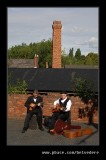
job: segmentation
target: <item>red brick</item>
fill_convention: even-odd
[[[8,117],[11,118],[24,118],[26,114],[26,106],[25,108],[24,104],[29,95],[24,94],[20,95],[18,94],[14,94],[12,95],[8,95]],[[58,93],[53,92],[51,93],[51,92],[47,94],[49,95],[40,95],[43,97],[44,103],[43,111],[43,115],[47,116],[51,116],[52,114],[52,109],[54,100],[58,99],[60,96],[60,94]],[[79,119],[79,108],[80,106],[85,107],[85,105],[80,99],[80,98],[72,96],[69,96],[69,98],[70,98],[72,102],[71,117],[72,121],[80,121],[84,122],[86,121],[87,123],[88,119],[89,118],[85,117],[81,119]],[[94,122],[98,123],[99,119],[98,111],[97,110],[94,114],[93,118]],[[81,105],[78,105],[79,104]]]

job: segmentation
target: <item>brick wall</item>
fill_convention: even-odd
[[[53,30],[53,46],[52,61],[52,68],[61,68],[61,27],[62,29],[61,21],[54,21],[52,26]]]
[[[21,119],[25,118],[26,112],[26,107],[25,109],[24,104],[29,95],[28,93],[28,95],[24,94],[11,94],[13,95],[8,95],[8,104],[7,108],[8,118],[14,118]],[[80,119],[79,116],[79,107],[85,107],[85,104],[81,101],[79,97],[71,96],[68,97],[70,98],[72,102],[71,115],[71,120],[73,121],[77,121],[88,122],[88,118],[86,117],[84,117]],[[47,96],[46,94],[40,95],[43,97],[44,105],[43,110],[43,114],[44,116],[48,116],[52,115],[52,109],[54,100],[58,99],[60,97],[60,93],[52,93],[54,92],[50,93],[48,92]],[[94,122],[98,123],[98,111],[96,111],[93,116],[93,118]]]

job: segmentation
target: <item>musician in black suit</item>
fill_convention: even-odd
[[[61,98],[60,98],[55,101],[54,102],[53,115],[51,117],[51,123],[49,125],[49,131],[47,131],[51,133],[54,132],[54,128],[55,122],[59,119],[63,120],[64,121],[68,120],[70,117],[71,108],[72,104],[71,100],[67,97],[67,93],[66,92],[62,92],[61,94]],[[60,106],[58,110],[58,104]]]
[[[27,101],[25,102],[25,106],[27,109],[27,114],[24,122],[24,126],[22,132],[23,133],[25,133],[29,127],[29,123],[31,119],[31,117],[35,114],[37,116],[37,120],[38,126],[41,131],[45,131],[44,130],[42,126],[42,111],[43,103],[43,99],[40,95],[39,97],[39,93],[38,90],[34,90],[33,95],[28,97]]]

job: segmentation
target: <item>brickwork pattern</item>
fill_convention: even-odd
[[[8,118],[12,118],[21,119],[25,118],[26,114],[26,108],[24,106],[26,99],[31,95],[23,94],[11,94],[13,95],[8,95],[8,99],[7,114]],[[73,96],[69,96],[69,98],[70,98],[72,102],[71,115],[71,120],[73,121],[77,121],[84,122],[82,121],[88,122],[88,118],[86,117],[84,117],[80,119],[79,116],[79,108],[80,106],[85,107],[85,104],[81,101],[79,97]],[[46,116],[51,116],[52,114],[53,104],[54,100],[58,99],[60,97],[60,93],[54,93],[56,92],[49,93],[49,91],[47,95],[41,95],[43,98],[44,104],[43,111],[43,115]],[[99,117],[98,119],[99,114],[98,116],[98,111],[96,111],[93,117],[93,121],[98,123]]]
[[[53,30],[53,46],[52,61],[52,68],[61,68],[61,30],[62,26],[60,21],[54,21],[52,26]]]

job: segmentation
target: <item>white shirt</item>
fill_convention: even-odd
[[[66,105],[66,109],[65,112],[70,111],[72,104],[71,100],[69,100]],[[59,104],[59,99],[55,101],[54,100],[54,105]],[[67,98],[66,96],[66,98],[61,100],[62,104]]]
[[[35,98],[33,98],[33,99],[35,103],[37,99]]]

